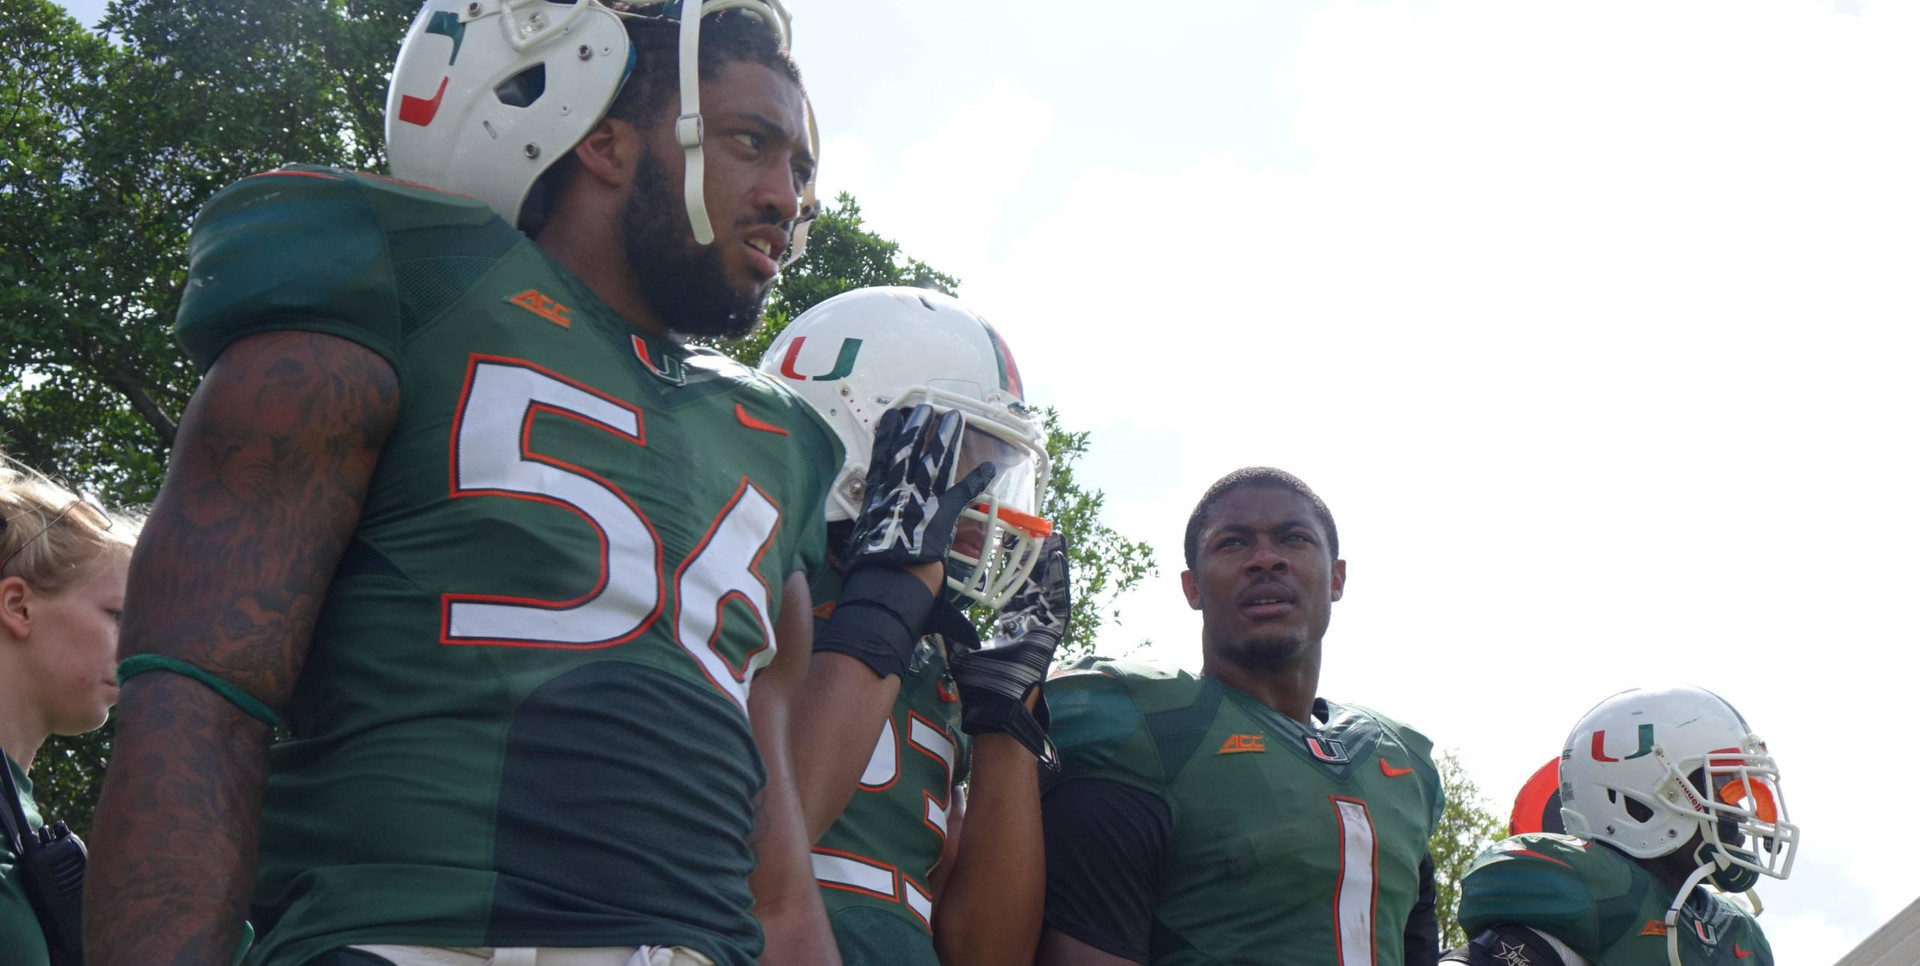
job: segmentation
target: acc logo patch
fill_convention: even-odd
[[[505,300],[563,328],[570,328],[570,309],[535,289],[528,289]]]
[[[1255,752],[1264,753],[1267,749],[1264,742],[1264,736],[1260,734],[1233,734],[1228,737],[1216,754],[1220,755]]]

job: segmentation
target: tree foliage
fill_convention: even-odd
[[[1457,919],[1461,882],[1475,857],[1489,845],[1506,837],[1505,824],[1495,812],[1489,809],[1477,785],[1467,774],[1457,755],[1449,749],[1435,757],[1446,801],[1444,812],[1429,845],[1434,864],[1436,892],[1436,909],[1440,926],[1441,949],[1449,949],[1467,942]]]
[[[293,162],[378,170],[384,167],[382,124],[388,70],[419,0],[116,0],[96,34],[79,25],[53,0],[0,0],[0,275],[0,449],[120,505],[148,503],[158,491],[179,417],[199,378],[172,338],[171,325],[185,287],[191,218],[218,189],[252,173]],[[791,317],[833,294],[867,285],[921,285],[952,294],[959,283],[866,228],[855,198],[843,193],[816,222],[805,259],[781,274],[763,329],[724,348],[753,363]],[[1070,470],[1089,442],[1047,416],[1057,473],[1047,509],[1080,539],[1074,561],[1090,605],[1076,610],[1075,629],[1085,641],[1100,621],[1100,595],[1116,595],[1145,574],[1152,558],[1146,545],[1126,539],[1101,522],[1102,494],[1079,488]],[[110,743],[110,728],[77,739],[51,739],[38,758],[35,790],[48,812],[86,830]]]

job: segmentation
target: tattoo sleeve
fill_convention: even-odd
[[[398,380],[388,363],[371,351],[344,339],[303,332],[274,332],[244,338],[226,349],[196,392],[182,420],[169,471],[132,560],[121,639],[121,656],[155,652],[187,661],[238,686],[277,710],[284,707],[303,664],[314,622],[340,555],[354,529],[368,482],[400,407]],[[85,897],[87,961],[96,965],[220,964],[232,961],[252,889],[270,730],[197,682],[158,672],[130,679],[120,699],[115,745],[96,819]]]

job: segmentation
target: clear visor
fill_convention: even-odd
[[[963,434],[955,471],[956,479],[963,478],[982,463],[992,461],[996,467],[996,475],[981,497],[981,501],[996,500],[1000,505],[1028,514],[1037,513],[1036,471],[1034,454],[1027,448],[994,434],[974,419],[969,419]]]
[[[1052,531],[1051,524],[1038,515],[1043,456],[1028,443],[1002,434],[989,421],[969,415],[954,470],[957,480],[989,460],[995,464],[996,473],[989,485],[964,512],[956,530],[948,561],[948,586],[962,601],[997,609],[1020,587],[1036,562],[1041,544]]]

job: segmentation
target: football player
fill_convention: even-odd
[[[1560,759],[1557,755],[1537,769],[1523,785],[1516,797],[1511,811],[1508,832],[1509,836],[1538,832],[1565,833],[1565,828],[1561,815],[1562,805],[1559,780]]]
[[[646,3],[619,12],[592,0],[431,0],[408,31],[389,93],[388,146],[398,180],[294,166],[241,181],[214,198],[196,220],[178,336],[205,376],[186,412],[129,588],[120,729],[101,809],[86,902],[91,963],[226,962],[251,899],[264,938],[249,960],[267,966],[336,963],[833,963],[785,749],[787,708],[804,677],[811,627],[808,581],[825,567],[823,503],[839,451],[829,428],[777,383],[719,355],[687,349],[676,335],[745,333],[810,211],[814,137],[777,0]],[[941,568],[905,550],[871,569],[908,566],[929,599]],[[792,826],[793,855],[753,854],[756,810],[761,831]],[[878,489],[930,500],[939,494],[888,481]]]
[[[1308,966],[1432,964],[1438,956],[1429,842],[1444,802],[1428,738],[1380,714],[1317,697],[1323,637],[1347,576],[1334,521],[1325,504],[1298,477],[1260,466],[1229,473],[1206,491],[1187,522],[1182,583],[1189,606],[1201,612],[1201,674],[1095,659],[1076,662],[1048,682],[1062,769],[1044,792],[1047,877],[1046,925],[1038,957],[1041,964],[1226,964]]]
[[[1716,963],[1769,966],[1772,953],[1752,914],[1726,894],[1747,892],[1756,913],[1760,905],[1751,890],[1762,875],[1785,879],[1790,873],[1799,831],[1788,819],[1777,764],[1737,711],[1719,696],[1695,686],[1625,691],[1598,704],[1572,729],[1559,762],[1561,812],[1567,835],[1539,832],[1509,837],[1478,856],[1462,882],[1459,920],[1471,942],[1447,954],[1446,961],[1491,966],[1702,966]]]
[[[868,288],[841,294],[802,313],[768,350],[760,369],[784,379],[833,426],[846,450],[826,509],[830,535],[852,530],[861,518],[869,467],[888,449],[874,438],[875,417],[888,407],[921,401],[964,425],[952,472],[964,475],[987,463],[998,471],[955,535],[947,570],[950,599],[999,611],[998,634],[982,648],[965,621],[924,637],[902,667],[835,650],[829,634],[815,656],[795,738],[796,767],[809,826],[817,838],[812,858],[843,959],[850,966],[1031,963],[1040,925],[1044,885],[1036,755],[1048,754],[1037,720],[1041,682],[1070,617],[1065,542],[1038,513],[1050,473],[1044,431],[1025,408],[1020,372],[1003,340],[985,320],[945,295],[912,288]],[[842,589],[838,570],[813,587],[819,615],[830,613]],[[847,714],[847,705],[879,707],[879,713]]]

